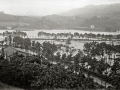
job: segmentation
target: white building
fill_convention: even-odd
[[[7,27],[8,30],[11,30],[13,28],[11,27]]]
[[[95,25],[91,25],[90,28],[93,29],[95,28]]]

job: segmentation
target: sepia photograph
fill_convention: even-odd
[[[120,88],[120,0],[0,0],[0,90],[119,90]]]

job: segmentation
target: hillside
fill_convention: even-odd
[[[51,15],[45,16],[39,17],[41,16],[35,17],[37,16],[18,16],[6,14],[2,12],[0,12],[0,29],[8,29],[6,28],[11,27],[11,29],[15,29],[18,28],[22,29],[23,27],[23,30],[28,29],[73,29],[95,31],[116,31],[120,29],[120,12],[119,7],[120,9],[120,4],[112,4],[110,5],[90,5],[83,8],[72,9],[72,10],[56,15]],[[91,28],[91,26],[95,26],[95,28]]]
[[[105,5],[89,5],[85,7],[81,8],[73,9],[63,13],[59,14],[59,16],[55,17],[54,15],[53,17],[56,18],[57,22],[61,24],[66,28],[76,29],[89,30],[102,31],[100,30],[105,31],[115,31],[119,30],[120,26],[120,5],[118,2],[117,4]],[[90,26],[93,25],[95,26],[95,29],[90,29]],[[62,19],[58,19],[57,21],[57,18],[61,18],[60,17],[66,18],[64,20]],[[53,16],[49,17],[48,18],[52,20],[54,19],[50,17],[52,17]],[[62,23],[60,22],[63,21]]]
[[[91,5],[85,6],[87,7],[73,9],[66,12],[61,13],[58,15],[67,16],[78,16],[85,17],[89,18],[95,16],[116,16],[120,15],[120,9],[119,11],[120,6],[119,2],[118,4],[104,5]]]
[[[82,30],[97,31],[109,31],[107,32],[111,31],[109,32],[114,31],[116,31],[120,29],[120,19],[112,18],[107,16],[98,18],[97,16],[94,16],[90,18],[85,18],[78,16],[59,16],[55,15],[57,16],[49,16],[45,17],[51,20],[53,20],[58,23],[59,23],[59,26],[63,29],[73,29]],[[92,29],[91,26],[91,25],[93,25],[96,27]]]
[[[1,12],[0,13],[0,29],[7,29],[7,27],[11,27],[12,29],[19,28],[34,29],[54,29],[60,27],[57,25],[59,24],[55,22],[44,17],[38,17],[24,16],[17,16],[13,15],[5,14]]]

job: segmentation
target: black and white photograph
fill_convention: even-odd
[[[120,0],[0,0],[0,90],[120,90]]]

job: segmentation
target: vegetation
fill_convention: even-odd
[[[4,48],[1,49],[0,62],[0,81],[1,81],[12,86],[15,86],[27,89],[54,89],[74,89],[78,90],[97,89],[101,89],[106,88],[106,82],[110,85],[108,89],[116,89],[116,90],[120,89],[120,58],[116,55],[120,56],[120,45],[114,45],[112,41],[111,44],[102,43],[98,43],[94,41],[90,43],[85,43],[83,51],[78,50],[77,54],[75,55],[71,52],[72,48],[69,47],[70,41],[74,39],[95,40],[93,39],[102,40],[120,40],[120,34],[116,35],[93,34],[91,33],[80,34],[76,31],[74,34],[70,33],[62,33],[52,34],[44,32],[38,32],[38,37],[42,39],[45,37],[55,39],[67,39],[65,43],[69,45],[63,45],[61,44],[57,45],[53,42],[54,43],[44,42],[42,45],[38,42],[30,40],[25,32],[18,31],[14,32],[10,32],[6,31],[7,32],[0,33],[5,39],[4,41],[0,41],[1,45],[4,46],[4,42],[7,44],[5,45],[17,48],[21,50],[25,49],[37,54],[33,55],[30,53],[24,53],[25,55],[18,53],[20,52],[12,53],[14,54],[9,56],[5,53]],[[120,12],[118,10],[120,4],[115,4],[107,6],[88,6],[79,10],[81,12],[81,15],[65,16],[52,15],[41,17],[16,16],[4,14],[3,12],[0,12],[0,29],[15,29],[19,28],[36,29],[73,29],[97,31],[105,31],[110,32],[119,30],[120,26],[119,27],[120,21],[119,16]],[[64,51],[68,53],[60,53],[61,47],[65,47]],[[95,84],[95,78],[101,81],[101,85],[97,81]],[[102,81],[105,81],[105,85],[102,85]],[[97,11],[100,13],[93,13]],[[94,25],[96,27],[90,27]],[[19,21],[19,26],[18,24]]]
[[[90,33],[80,34],[77,32],[73,33],[75,34],[67,33],[58,33],[56,34],[52,33],[52,34],[41,31],[42,32],[38,32],[38,38],[39,38],[43,39],[44,37],[48,38],[52,38],[53,40],[53,38],[58,39],[66,38],[71,39],[95,39],[106,40],[119,39],[120,39],[120,34],[116,35],[110,35],[100,34],[96,34]]]
[[[54,65],[49,63],[49,61],[42,61],[44,60],[40,57],[37,58],[36,56],[25,57],[21,55],[17,55],[17,52],[10,60],[10,61],[3,59],[3,57],[1,57],[0,62],[0,67],[1,65],[0,72],[0,80],[8,84],[17,86],[25,88],[37,89],[52,88],[61,88],[72,89],[70,88],[77,89],[95,89],[96,87],[96,85],[94,83],[92,78],[87,77],[86,78],[82,72],[78,73],[80,74],[74,73],[74,69],[73,66],[71,66],[66,69],[65,69],[63,65],[58,63],[59,64]]]
[[[31,46],[31,42],[29,38],[26,38],[24,39],[18,36],[17,36],[13,38],[13,46],[18,47],[24,48],[27,49]]]
[[[71,10],[61,15],[62,14],[56,15],[51,15],[40,17],[36,17],[22,16],[18,16],[10,15],[0,12],[0,29],[8,29],[6,28],[11,27],[11,29],[18,29],[22,30],[22,29],[26,30],[31,29],[74,29],[81,30],[98,31],[109,31],[107,32],[115,31],[119,30],[120,26],[120,17],[119,15],[120,13],[118,9],[120,5],[120,4],[113,4],[111,5],[99,5],[95,6],[93,5],[87,6],[83,8],[79,8],[77,9]],[[96,27],[92,29],[91,26],[91,25],[93,25]],[[97,12],[99,13],[94,13]]]
[[[107,58],[105,58],[105,55],[107,55],[110,61],[110,57],[113,53],[115,57],[116,53],[120,53],[120,45],[109,44],[103,43],[91,42],[93,43],[86,43],[84,46],[83,52],[79,50],[77,54],[73,57],[72,53],[68,54],[69,55],[63,54],[62,55],[58,52],[55,56],[54,53],[61,47],[58,45],[52,44],[48,42],[43,42],[45,43],[41,44],[38,42],[33,41],[31,42],[28,37],[28,39],[24,39],[20,37],[17,36],[13,38],[14,44],[15,47],[24,48],[33,51],[37,53],[37,55],[24,56],[17,53],[17,52],[12,55],[13,56],[8,59],[4,59],[5,55],[4,53],[4,49],[2,49],[2,52],[0,60],[0,75],[1,81],[11,85],[14,85],[19,87],[35,89],[46,89],[50,88],[52,89],[57,88],[61,88],[72,89],[70,88],[77,89],[88,89],[105,88],[101,86],[95,83],[94,84],[93,78],[89,78],[95,76],[111,84],[117,89],[119,89],[119,80],[120,72],[119,74],[120,68],[119,63],[119,58],[113,58],[114,62],[114,63],[110,64],[112,63],[107,62]],[[108,73],[107,69],[111,69],[112,70]],[[95,58],[99,56],[99,59]],[[67,52],[70,52],[68,49]],[[87,74],[87,77],[84,75]],[[77,35],[77,34],[78,33],[74,34]],[[53,63],[56,62],[56,64]]]
[[[87,55],[88,56],[84,56],[82,61],[82,65],[85,65],[86,61],[88,64],[87,66],[90,66],[89,70],[87,67],[87,70],[92,74],[97,76],[110,83],[117,89],[119,89],[120,88],[119,85],[120,67],[119,65],[120,61],[118,56],[118,58],[114,58],[116,57],[116,53],[120,53],[120,49],[119,47],[120,45],[112,45],[104,43],[98,43],[95,42],[91,43],[86,43],[84,46],[84,51]],[[112,58],[113,61],[114,59],[114,63],[111,64],[110,62]],[[102,58],[98,59],[100,60],[96,59],[96,55],[98,58],[99,56]],[[111,69],[108,74],[107,68],[108,69]],[[108,58],[105,57],[106,53],[108,57],[106,57]],[[110,60],[108,61],[107,62],[107,58]],[[112,57],[110,56],[114,55],[114,57]]]
[[[16,36],[20,36],[24,37],[28,35],[24,32],[20,31],[15,31],[17,32],[13,31],[14,32],[4,31],[6,32],[2,32],[4,33],[0,35],[7,36],[13,36],[11,35]]]

